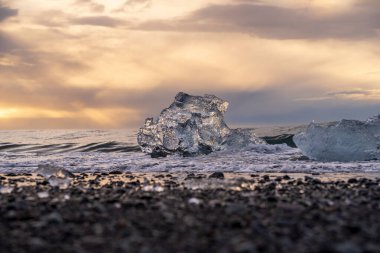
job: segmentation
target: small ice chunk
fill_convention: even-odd
[[[222,188],[224,189],[229,187],[229,182],[218,179],[213,178],[209,178],[207,179],[187,180],[184,183],[184,187],[188,189],[194,190],[203,189],[215,189]]]
[[[40,175],[48,179],[49,178],[54,175],[54,176],[61,177],[69,177],[73,178],[74,176],[75,175],[61,167],[49,164],[40,164],[35,172],[39,175]]]
[[[252,129],[242,129],[238,128],[240,129],[232,129],[230,133],[225,140],[223,144],[223,148],[226,149],[240,149],[248,146],[253,144],[257,145],[258,144],[266,144],[266,142],[262,139],[257,137]]]
[[[73,178],[75,177],[74,174],[64,169],[61,169],[57,171],[54,175],[61,178]]]
[[[143,152],[149,153],[153,157],[163,157],[171,154],[178,153],[185,156],[191,156],[201,154],[208,154],[211,152],[220,150],[230,146],[237,148],[251,144],[261,144],[266,142],[253,135],[252,131],[239,129],[231,130],[224,121],[224,115],[228,107],[228,102],[213,95],[194,96],[181,92],[176,95],[175,100],[170,106],[162,111],[158,119],[147,118],[143,127],[139,129],[138,138],[138,142]]]
[[[143,191],[154,192],[163,192],[164,190],[165,189],[161,186],[157,185],[147,185],[143,187],[142,188]]]
[[[61,189],[66,189],[70,186],[72,179],[67,177],[61,178],[62,177],[51,176],[48,180],[49,184],[53,187],[57,187]]]
[[[203,202],[201,201],[203,200],[193,197],[189,199],[188,202],[190,204],[199,205]]]
[[[42,177],[48,178],[54,174],[57,173],[60,168],[49,164],[40,164],[35,172],[39,175],[44,176]]]
[[[0,193],[3,194],[9,194],[13,192],[14,188],[15,187],[5,186],[0,186]]]
[[[322,161],[340,161],[344,162],[353,161],[357,161],[376,160],[380,159],[380,114],[365,121],[351,120],[342,120],[337,123],[333,123],[326,126],[319,125],[315,123],[311,123],[308,127],[306,131],[298,134],[293,138],[297,146],[304,154],[310,158]]]
[[[48,198],[49,196],[49,192],[45,191],[41,192],[38,192],[37,195],[39,198]]]
[[[72,181],[72,178],[74,178],[74,174],[60,167],[48,164],[44,165],[39,165],[37,171],[36,169],[36,173],[45,177],[48,181],[51,186],[55,187],[59,187],[60,189],[64,189],[68,188]]]

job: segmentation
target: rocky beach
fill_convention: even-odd
[[[286,253],[380,253],[380,0],[205,0],[114,0],[110,1],[92,0],[0,0],[0,253]]]
[[[206,252],[329,252],[344,253],[379,252],[380,216],[380,174],[330,173],[325,174],[243,173],[137,173],[113,171],[103,172],[70,174],[70,183],[52,186],[52,182],[37,174],[17,174],[9,173],[0,175],[0,247],[2,252]]]
[[[181,252],[298,253],[380,253],[380,182],[379,143],[380,115],[366,121],[344,120],[325,125],[312,123],[307,127],[302,126],[286,127],[279,132],[269,128],[263,128],[270,135],[256,134],[259,129],[247,128],[230,128],[223,119],[229,103],[213,95],[195,96],[180,92],[169,107],[162,110],[158,118],[147,118],[144,125],[136,132],[103,130],[19,131],[4,132],[0,147],[0,245],[2,252],[74,252],[133,252],[142,253]]]

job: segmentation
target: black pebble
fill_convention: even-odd
[[[209,177],[209,178],[224,179],[224,174],[221,172],[216,172],[212,173]]]

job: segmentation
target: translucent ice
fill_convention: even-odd
[[[164,191],[164,188],[162,186],[158,185],[147,185],[143,187],[142,188],[143,191],[154,192],[160,192]]]
[[[378,115],[365,121],[351,120],[341,120],[340,122],[324,126],[313,123],[310,124],[306,131],[299,134],[294,137],[295,142],[305,155],[313,159],[324,161],[341,161],[345,162],[350,161],[363,161],[380,159],[380,115]]]
[[[70,186],[72,179],[68,177],[63,177],[51,176],[48,180],[49,184],[53,187],[57,187],[61,189],[66,189]]]
[[[14,188],[15,187],[4,186],[0,186],[0,194],[9,194],[13,192]]]
[[[199,205],[203,202],[201,201],[203,200],[193,197],[189,199],[188,202],[190,204]]]
[[[251,144],[267,144],[264,140],[257,137],[252,129],[231,129],[229,134],[225,139],[223,143],[223,149],[241,149],[241,148],[249,146]]]
[[[63,177],[74,177],[74,175],[70,172],[58,166],[53,165],[49,164],[40,164],[35,172],[40,175],[48,179],[49,178],[52,176]]]
[[[60,167],[48,164],[44,164],[42,165],[38,165],[38,170],[37,168],[36,173],[46,178],[51,186],[56,187],[58,187],[62,189],[66,189],[71,183],[72,179],[74,176],[72,173]]]
[[[238,145],[246,146],[247,144],[264,143],[264,141],[254,136],[252,132],[240,129],[236,130],[231,130],[224,121],[224,114],[228,107],[228,102],[213,95],[197,96],[192,96],[181,92],[176,95],[175,100],[169,107],[163,110],[157,120],[150,118],[146,119],[145,124],[140,130],[138,134],[138,143],[143,151],[152,155],[152,157],[165,156],[168,154],[179,153],[183,155],[207,154],[213,151],[220,150],[230,146],[234,147]]]
[[[49,192],[45,191],[41,192],[38,192],[37,195],[39,198],[48,198],[49,196]]]

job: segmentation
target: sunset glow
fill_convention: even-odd
[[[139,0],[61,0],[53,1],[31,0],[0,0],[0,128],[126,128],[140,126],[145,117],[158,114],[161,109],[170,104],[173,97],[179,90],[196,94],[212,93],[229,100],[231,105],[226,119],[232,124],[306,123],[314,119],[319,121],[352,118],[362,119],[379,112],[380,106],[380,1],[369,0],[331,1],[289,0],[283,1],[261,0],[244,1],[226,0],[197,1]]]

